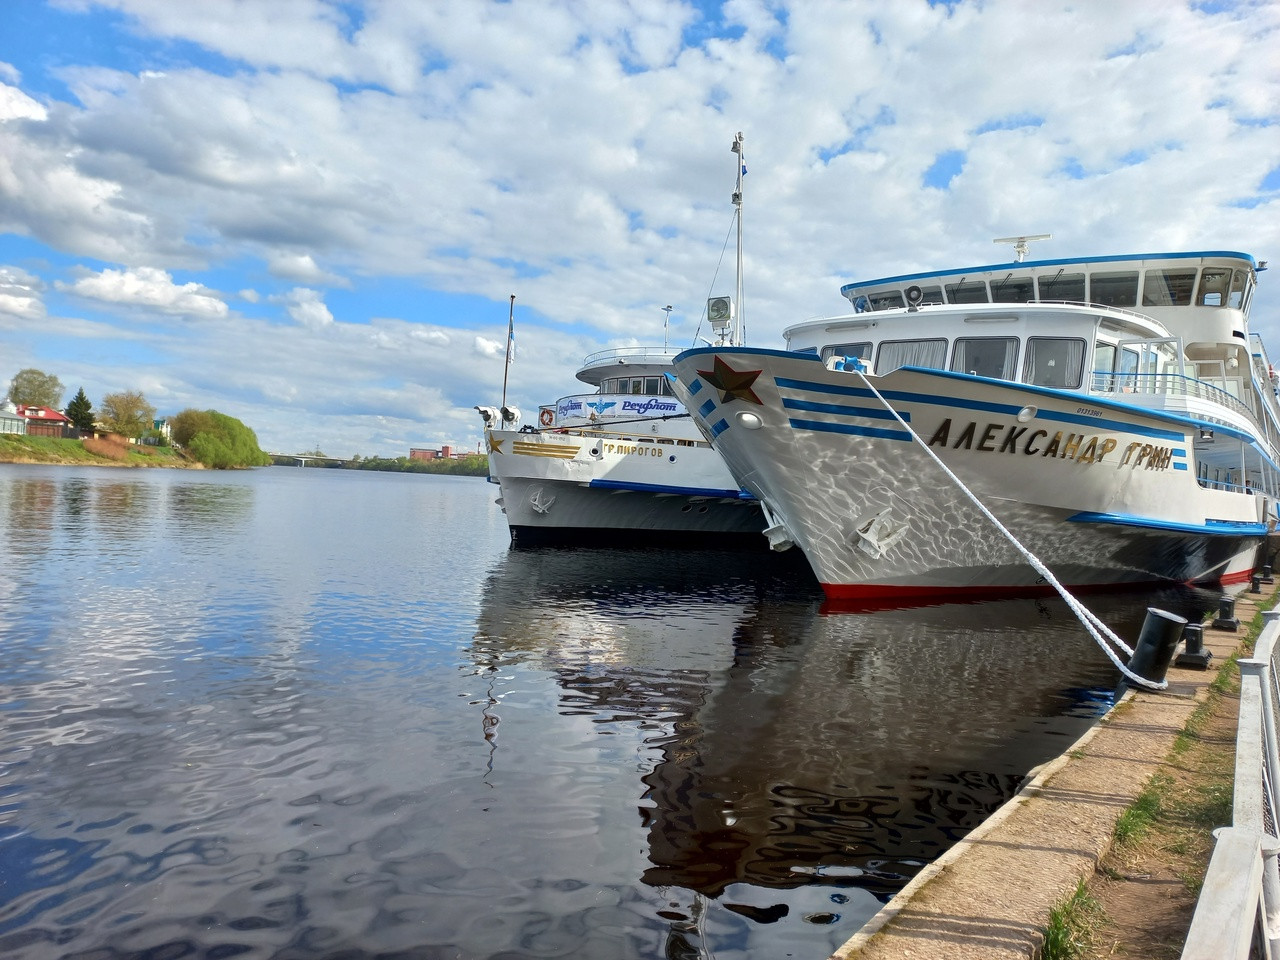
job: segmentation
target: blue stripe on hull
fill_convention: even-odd
[[[756,499],[749,493],[742,490],[727,490],[693,488],[598,479],[593,479],[587,484],[588,488],[675,495],[679,496],[749,500]]]
[[[902,441],[911,441],[911,435],[903,431],[861,426],[853,424],[835,423],[823,421],[792,419],[788,420],[791,428],[823,432],[836,433]]]
[[[1154,531],[1184,533],[1199,535],[1240,537],[1263,536],[1267,535],[1267,526],[1262,523],[1254,523],[1219,521],[1209,521],[1202,525],[1178,523],[1147,518],[1133,515],[1081,512],[1066,518],[1072,522],[1099,523],[1141,528]]]
[[[1023,409],[1024,405],[973,400],[902,391],[882,390],[881,394],[886,400],[970,410],[1015,416]],[[1074,424],[1087,425],[1100,429],[1110,429],[1161,440],[1186,441],[1185,433],[1135,425],[1123,421],[1073,414],[1042,410],[1037,412],[1037,419]],[[775,381],[779,388],[802,390],[809,392],[869,399],[875,395],[865,388],[778,377]],[[1072,402],[1085,402],[1094,399],[1082,394],[1063,395]]]

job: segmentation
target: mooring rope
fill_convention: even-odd
[[[1153,690],[1167,690],[1167,681],[1154,682],[1133,672],[1122,662],[1111,645],[1112,643],[1130,657],[1134,651],[1102,621],[1070,593],[1043,562],[1021,543],[923,440],[897,411],[885,399],[861,370],[853,370],[871,392],[935,463],[1007,539],[1024,558],[1058,593],[1113,663],[1127,679]]]

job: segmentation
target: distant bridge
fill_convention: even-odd
[[[274,465],[305,467],[312,463],[331,468],[343,466],[348,462],[348,458],[339,458],[306,454],[291,454],[267,453]]]

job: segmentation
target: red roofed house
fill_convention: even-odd
[[[70,425],[70,419],[63,414],[47,407],[16,405],[16,413],[26,419],[26,434],[32,436],[41,436],[60,437],[64,436],[65,428]]]

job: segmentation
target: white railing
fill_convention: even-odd
[[[1250,405],[1218,386],[1183,374],[1165,373],[1151,374],[1104,372],[1096,371],[1092,373],[1092,393],[1111,393],[1189,396],[1211,401],[1240,413],[1256,422],[1256,415]]]
[[[583,360],[582,369],[625,361],[632,364],[645,364],[664,365],[669,364],[685,347],[658,347],[630,346],[607,349],[590,354]]]
[[[1264,625],[1251,658],[1239,660],[1241,687],[1236,754],[1232,825],[1215,831],[1216,842],[1182,954],[1182,960],[1241,960],[1280,957],[1280,871],[1276,868],[1280,846],[1276,827],[1277,789],[1280,785],[1280,755],[1277,751],[1277,706],[1280,702],[1275,650],[1280,632],[1280,610],[1264,613]]]

